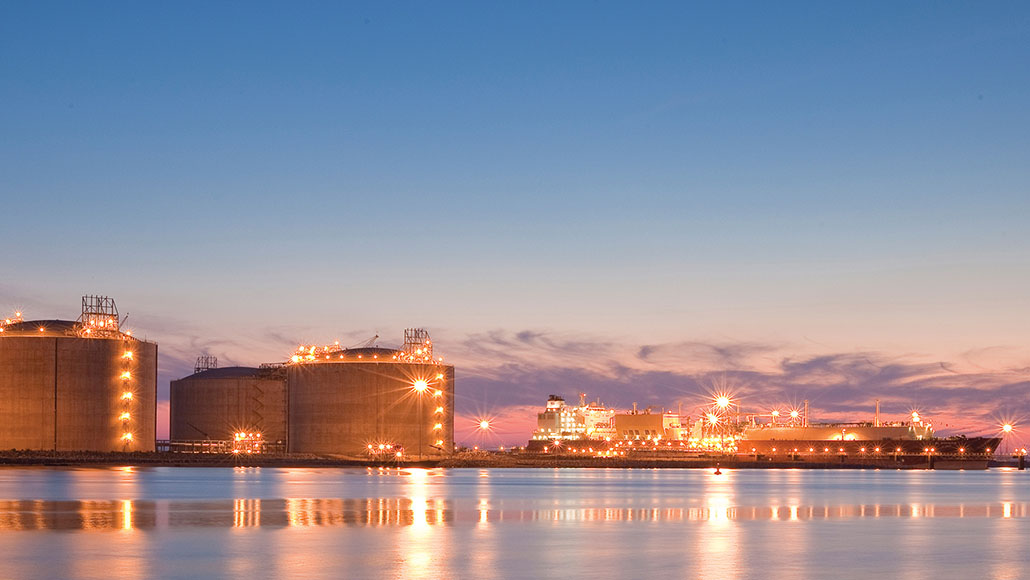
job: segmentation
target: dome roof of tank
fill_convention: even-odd
[[[28,321],[17,322],[3,326],[3,333],[4,335],[61,336],[72,336],[77,335],[78,323],[74,321],[60,320],[32,320]],[[43,329],[42,333],[39,329]]]
[[[298,352],[294,356],[300,357],[300,361],[311,362],[337,362],[341,360],[346,361],[394,361],[403,351],[396,349],[375,346],[371,347],[316,351],[310,354]]]
[[[253,367],[246,367],[235,366],[231,367],[213,368],[194,373],[183,379],[225,379],[248,378],[256,377],[265,374],[264,369]]]
[[[57,337],[103,339],[130,340],[141,342],[148,342],[132,336],[130,332],[122,332],[111,329],[103,329],[97,328],[92,332],[88,329],[82,331],[82,325],[77,321],[53,319],[14,322],[0,326],[0,337],[6,336],[35,337]]]

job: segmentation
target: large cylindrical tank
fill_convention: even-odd
[[[286,443],[286,410],[285,373],[280,369],[263,369],[247,367],[227,367],[205,370],[172,382],[170,388],[170,440],[175,441],[202,440],[233,440],[233,434],[241,431],[260,433],[263,440],[270,443]]]
[[[75,322],[59,320],[37,320],[6,325],[0,333],[0,449],[119,451],[151,451],[155,450],[157,361],[157,345],[119,332],[107,332],[100,335],[86,332]]]
[[[396,362],[391,355],[398,352],[379,348],[347,350],[346,356],[319,361],[301,362],[287,365],[288,403],[288,448],[290,452],[362,455],[368,453],[368,447],[383,444],[401,447],[407,457],[442,455],[453,451],[454,366],[440,364]]]

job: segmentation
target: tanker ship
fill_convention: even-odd
[[[904,421],[881,421],[878,400],[872,422],[809,423],[807,400],[803,407],[783,411],[775,409],[768,413],[743,411],[730,396],[715,396],[711,404],[700,407],[695,418],[678,412],[639,410],[621,412],[595,402],[588,404],[581,393],[579,406],[568,406],[562,397],[551,396],[544,411],[538,415],[538,427],[526,448],[531,451],[559,453],[588,453],[602,455],[660,451],[675,454],[733,455],[756,460],[858,463],[890,461],[904,463],[930,462],[943,466],[951,461],[964,468],[974,467],[973,462],[987,464],[1001,443],[1001,437],[938,436],[929,421],[914,412]]]
[[[809,424],[806,413],[801,416],[794,414],[793,423],[778,425],[774,422],[762,423],[752,422],[745,426],[737,443],[738,453],[771,460],[788,459],[814,461],[835,461],[844,462],[886,459],[908,463],[925,461],[937,468],[985,468],[1000,444],[1001,438],[956,436],[937,437],[930,422],[923,420],[917,411],[912,413],[909,421],[881,422],[878,402],[873,422]]]

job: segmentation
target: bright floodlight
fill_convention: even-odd
[[[726,396],[720,396],[716,398],[716,405],[720,408],[727,408],[730,404],[730,399]]]
[[[479,428],[482,430],[488,430],[490,427],[490,421],[488,420],[481,420],[479,423]]]
[[[795,410],[793,410],[790,412],[790,416],[795,419],[799,417],[799,411]]]
[[[778,417],[780,414],[778,410],[772,410],[771,415],[774,417]]]
[[[429,387],[428,382],[424,379],[418,379],[413,382],[413,387],[416,391],[420,393],[425,391]]]
[[[1012,432],[1013,430],[1013,425],[1009,424],[1005,424],[1002,426],[1002,430],[1007,433]]]
[[[707,417],[709,424],[714,425],[718,424],[719,420],[718,416],[712,413],[708,413]]]

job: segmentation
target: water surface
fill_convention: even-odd
[[[230,468],[124,468],[0,468],[0,577],[5,578],[527,578],[874,578],[1030,578],[1030,473],[1009,470],[954,472],[847,470],[725,470],[718,476],[707,470],[539,469],[429,470]]]

